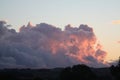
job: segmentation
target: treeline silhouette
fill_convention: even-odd
[[[60,75],[60,80],[96,80],[97,78],[98,77],[94,74],[96,73],[92,73],[94,72],[87,66],[82,64],[83,65],[76,65],[71,68],[72,67],[68,67],[64,69],[63,69]]]
[[[120,58],[119,61],[117,65],[115,66],[112,65],[111,67],[103,68],[92,68],[87,66],[83,64],[73,65],[75,66],[63,68],[46,69],[1,69],[0,72],[0,80],[120,80]]]
[[[119,58],[118,63],[115,67],[113,64],[110,68],[111,74],[114,76],[115,80],[120,80],[120,56]]]

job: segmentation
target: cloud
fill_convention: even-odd
[[[110,65],[112,65],[117,66],[119,62],[119,60],[111,60],[107,63]]]
[[[115,20],[111,23],[114,24],[120,24],[120,20]]]
[[[120,41],[117,42],[120,43]]]
[[[65,29],[63,30],[52,25],[44,23],[37,24],[34,26],[29,23],[28,24],[27,26],[23,26],[21,27],[19,32],[17,32],[13,29],[8,29],[3,21],[0,21],[0,68],[41,68],[45,67],[49,68],[58,67],[63,67],[81,63],[84,64],[95,67],[101,67],[106,65],[104,60],[105,58],[107,53],[101,49],[100,44],[97,43],[97,40],[92,28],[87,25],[83,25],[83,24],[78,27],[73,27],[69,25],[65,26]]]

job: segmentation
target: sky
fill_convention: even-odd
[[[102,48],[108,53],[106,58],[106,62],[107,61],[118,59],[118,58],[120,55],[120,4],[119,6],[120,0],[0,0],[0,20],[4,20],[8,22],[7,23],[12,25],[12,28],[17,29],[15,30],[19,31],[19,28],[23,25],[28,25],[26,24],[30,21],[35,25],[43,22],[54,25],[60,28],[64,29],[64,26],[68,25],[66,24],[70,24],[74,27],[76,27],[80,25],[81,24],[86,24],[91,27],[92,27],[97,38],[99,43],[102,44]]]

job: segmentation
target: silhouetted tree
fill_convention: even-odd
[[[95,80],[96,76],[95,75],[88,66],[81,64],[83,65],[76,65],[72,67],[73,75],[73,77],[77,80]]]
[[[71,68],[66,68],[61,72],[60,79],[63,80],[95,80],[96,78],[96,76],[91,70],[88,66],[84,65],[75,65]]]
[[[120,80],[120,58],[119,56],[118,64],[115,66],[112,65],[110,68],[111,73],[115,78],[116,80]]]
[[[118,62],[118,67],[120,67],[120,56]]]

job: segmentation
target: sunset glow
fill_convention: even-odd
[[[15,0],[1,0],[0,3],[0,59],[0,68],[11,67],[51,67],[66,66],[70,65],[79,64],[79,63],[88,65],[96,67],[109,66],[109,62],[113,61],[113,62],[117,60],[120,55],[120,4],[119,6],[120,1],[118,0],[102,0],[98,1],[94,0],[91,1],[87,0],[55,0],[49,1],[51,0],[19,0],[21,1]]]

